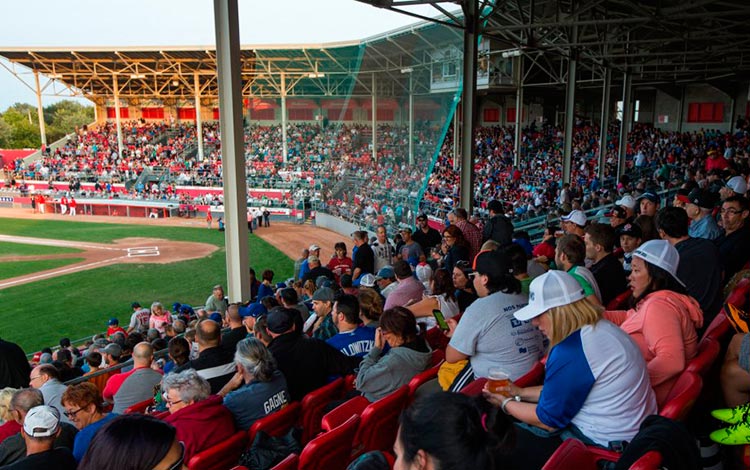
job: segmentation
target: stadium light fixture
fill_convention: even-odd
[[[310,78],[320,78],[325,77],[325,73],[319,72],[312,72],[307,75]]]
[[[142,79],[146,78],[146,76],[145,74],[141,74],[133,73],[135,74],[131,74],[130,77],[132,79]]]
[[[412,73],[414,68],[408,67],[400,70],[402,74]]]
[[[58,79],[63,78],[63,75],[59,73],[50,73],[52,74],[47,74],[47,77],[51,79]]]
[[[505,59],[509,58],[518,57],[522,55],[522,51],[519,49],[513,49],[515,50],[510,50],[502,52],[502,58],[506,58]]]

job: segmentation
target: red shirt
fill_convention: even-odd
[[[16,434],[20,432],[22,428],[16,421],[12,419],[0,426],[0,444],[7,438]]]

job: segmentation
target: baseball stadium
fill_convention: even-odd
[[[750,118],[749,3],[741,1],[521,0],[357,0],[361,7],[408,17],[408,25],[356,40],[291,44],[243,44],[237,0],[214,0],[215,44],[189,45],[0,47],[0,66],[35,93],[36,106],[15,104],[0,115],[0,297],[7,309],[0,316],[0,469],[306,469],[750,469]]]

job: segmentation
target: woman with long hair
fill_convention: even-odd
[[[652,240],[643,244],[633,252],[629,282],[633,292],[633,306],[630,310],[605,312],[604,317],[618,325],[635,341],[648,365],[649,376],[659,404],[663,404],[680,374],[686,367],[688,361],[697,355],[698,337],[696,330],[703,325],[703,313],[697,301],[685,293],[684,285],[676,276],[679,259],[678,251],[667,240]]]
[[[458,304],[460,312],[464,312],[478,297],[473,285],[470,275],[472,271],[470,262],[466,261],[458,261],[453,268],[452,277],[453,284],[456,290],[454,295]]]
[[[605,446],[614,441],[630,441],[637,433],[642,422],[647,416],[658,412],[655,396],[650,384],[645,362],[637,347],[627,334],[610,322],[601,318],[600,309],[588,300],[580,284],[568,273],[554,269],[531,282],[528,306],[516,311],[514,316],[517,321],[531,321],[551,342],[545,370],[544,386],[519,387],[511,382],[507,385],[487,383],[483,392],[488,400],[519,421],[519,440],[532,444],[529,468],[539,468],[566,437],[574,437],[588,444]]]
[[[456,262],[463,260],[468,262],[470,254],[470,245],[464,236],[462,231],[456,225],[449,225],[443,232],[443,244],[441,245],[439,253],[435,253],[435,257],[441,266],[451,272],[454,267]]]
[[[78,470],[186,470],[187,466],[184,457],[184,447],[176,437],[176,430],[172,425],[151,416],[133,413],[116,417],[102,427],[94,437],[84,457],[78,466]]]
[[[481,397],[471,397],[458,393],[439,392],[431,395],[418,398],[401,415],[399,429],[394,447],[396,458],[393,470],[409,470],[415,468],[449,470],[478,469],[487,470],[524,468],[513,464],[509,456],[513,453],[515,432],[511,418],[492,407]]]
[[[430,283],[430,295],[425,295],[422,300],[408,307],[417,319],[418,323],[423,324],[429,329],[436,325],[436,321],[433,315],[433,310],[440,310],[444,318],[452,318],[459,314],[459,307],[455,295],[455,287],[453,284],[452,277],[449,271],[441,268],[436,271]]]

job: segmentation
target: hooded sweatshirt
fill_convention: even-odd
[[[430,364],[432,354],[430,349],[422,339],[418,337],[417,341],[391,349],[383,356],[381,348],[373,347],[362,360],[356,380],[357,388],[371,403],[388,395],[402,386],[407,384],[417,374],[427,369]]]
[[[698,341],[696,330],[702,326],[703,316],[700,306],[696,300],[691,297],[668,290],[661,290],[649,294],[637,304],[635,308],[627,311],[610,311],[604,313],[604,317],[617,324],[628,333],[638,346],[646,361],[652,387],[656,394],[658,405],[662,406],[677,379],[687,366],[687,362],[697,355]]]
[[[229,410],[222,404],[222,397],[213,394],[206,399],[187,406],[167,416],[163,420],[175,426],[178,440],[183,442],[185,447],[184,461],[187,463],[196,454],[222,442],[232,436],[235,432],[235,426],[233,416]]]

